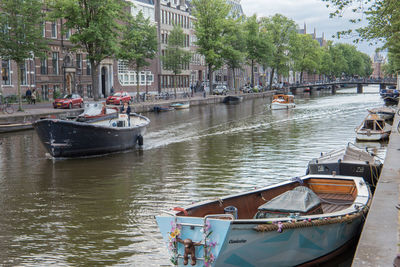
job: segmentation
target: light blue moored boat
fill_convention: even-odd
[[[185,266],[185,245],[194,244],[196,261],[191,255],[187,255],[187,265],[202,266],[238,266],[242,267],[253,266],[295,266],[307,263],[316,263],[325,261],[343,249],[357,237],[361,228],[370,203],[370,190],[361,177],[322,175],[308,175],[299,178],[243,193],[229,196],[215,200],[202,202],[183,208],[176,208],[172,211],[156,217],[159,228],[166,243],[173,263],[180,266]]]

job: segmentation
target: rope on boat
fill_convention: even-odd
[[[316,220],[306,221],[308,220],[301,221],[283,222],[279,225],[274,223],[268,224],[261,224],[253,228],[254,230],[258,232],[279,231],[279,229],[283,230],[288,229],[292,229],[310,227],[342,223],[351,223],[352,221],[361,217],[365,218],[363,214],[367,212],[367,209],[363,209],[362,211],[349,215],[341,217],[329,218],[321,218]]]

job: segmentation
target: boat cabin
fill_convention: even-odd
[[[382,131],[384,130],[385,126],[385,121],[379,115],[375,114],[369,114],[366,119],[365,119],[361,128],[361,129],[365,130]]]
[[[273,96],[273,100],[272,100],[273,102],[290,103],[294,103],[294,96],[292,95],[278,94]]]

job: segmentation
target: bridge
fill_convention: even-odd
[[[354,85],[357,89],[357,93],[363,93],[363,85],[380,85],[380,89],[384,89],[388,86],[392,85],[396,86],[397,82],[397,78],[386,78],[384,79],[353,79],[343,80],[324,82],[307,83],[297,84],[292,84],[288,86],[289,90],[295,93],[298,88],[310,88],[310,92],[311,94],[314,90],[330,88],[332,91],[332,93],[336,93],[337,88],[343,87],[349,85]]]

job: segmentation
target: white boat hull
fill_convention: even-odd
[[[295,104],[293,103],[286,103],[288,104],[282,103],[274,103],[274,101],[271,105],[271,109],[273,110],[286,109],[294,108],[295,106]]]
[[[382,140],[388,138],[390,131],[375,131],[369,130],[357,129],[356,132],[356,139],[362,141],[377,141]]]

